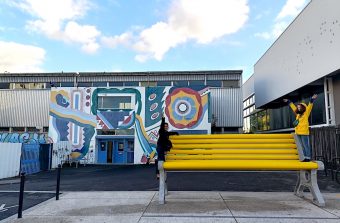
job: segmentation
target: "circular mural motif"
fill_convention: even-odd
[[[195,91],[191,89],[187,88],[177,88],[172,93],[167,96],[166,101],[166,107],[165,111],[170,123],[175,127],[180,129],[185,128],[189,128],[195,125],[200,119],[202,115],[203,110],[201,100],[201,96]]]

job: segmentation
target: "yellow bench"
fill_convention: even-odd
[[[317,183],[317,170],[323,170],[324,166],[322,162],[318,161],[314,162],[300,162],[304,158],[300,143],[294,134],[218,134],[214,135],[189,135],[171,136],[173,147],[170,152],[166,155],[166,161],[159,161],[158,166],[160,171],[159,190],[159,203],[164,205],[167,192],[166,176],[166,172],[171,171],[298,171],[298,180],[294,191],[297,196],[303,197],[303,191],[306,186],[313,195],[313,202],[319,206],[324,206],[325,203]]]

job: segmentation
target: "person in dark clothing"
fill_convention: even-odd
[[[179,135],[179,133],[177,132],[169,132],[168,129],[168,123],[165,122],[165,118],[163,115],[162,119],[159,131],[158,130],[159,135],[157,143],[157,151],[158,157],[155,161],[156,169],[157,179],[159,178],[158,161],[165,161],[165,156],[166,152],[170,151],[171,147],[172,149],[172,144],[169,138],[169,136],[174,135]]]

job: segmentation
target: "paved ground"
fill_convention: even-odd
[[[268,192],[292,192],[296,182],[296,174],[292,172],[281,173],[271,172],[227,172],[217,173],[202,172],[198,173],[168,173],[168,183],[170,191],[218,191]],[[65,167],[62,169],[61,184],[61,192],[73,191],[76,192],[84,191],[151,191],[152,194],[158,187],[158,181],[155,179],[154,166],[143,166],[81,166],[77,169],[74,167]],[[55,191],[56,179],[56,171],[49,171],[27,176],[25,191],[30,193],[25,194],[24,210],[52,197],[51,192]],[[18,199],[19,181],[17,178],[13,178],[0,181],[0,220],[6,218],[16,212]],[[335,182],[330,180],[330,177],[325,177],[323,172],[319,172],[318,181],[320,188],[323,193],[340,193],[340,185]]]
[[[288,192],[201,192],[197,191],[191,192],[170,191],[165,205],[159,205],[158,202],[157,192],[134,191],[122,192],[124,191],[114,192],[67,192],[62,195],[59,201],[52,199],[38,205],[24,212],[22,219],[11,218],[6,220],[6,222],[19,222],[36,223],[49,222],[53,223],[62,222],[80,222],[84,223],[91,222],[138,222],[142,223],[163,222],[189,223],[194,222],[236,222],[240,223],[245,222],[285,222],[289,223],[296,222],[303,222],[308,223],[312,222],[333,223],[340,223],[340,193],[325,193],[326,207],[320,208],[303,199],[299,198]]]
[[[169,189],[175,191],[259,191],[257,192],[269,191],[288,192],[293,191],[296,181],[296,172],[223,172],[219,173],[205,172],[194,172],[188,173],[170,172],[168,175],[168,181]],[[66,167],[62,169],[61,186],[61,191],[156,191],[158,188],[158,182],[155,177],[154,166],[139,165],[123,166],[105,166],[96,165],[92,166],[81,166],[77,169],[74,167]],[[49,171],[27,176],[25,187],[25,191],[54,191],[56,186],[56,171]],[[340,192],[340,184],[330,180],[330,177],[325,177],[323,172],[319,172],[318,177],[318,181],[321,191],[326,192]],[[0,192],[4,190],[9,191],[19,191],[19,181],[12,183],[2,184],[0,179]]]
[[[18,201],[19,193],[17,192],[1,192],[0,195],[0,221],[13,215],[17,214],[18,208]],[[36,205],[48,199],[52,198],[55,194],[50,193],[46,193],[28,192],[29,193],[24,193],[24,198],[25,200],[23,208],[27,209]]]

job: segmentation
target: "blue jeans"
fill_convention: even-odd
[[[311,159],[311,157],[312,153],[309,139],[309,135],[297,135],[300,142],[303,148],[303,153],[305,157],[305,159]]]

